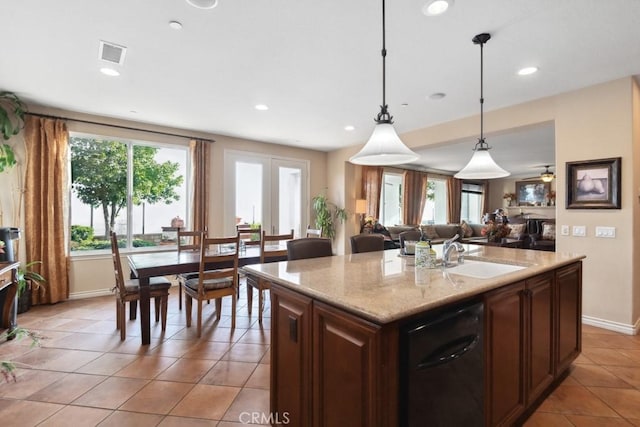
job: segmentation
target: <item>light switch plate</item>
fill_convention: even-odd
[[[570,234],[569,230],[569,226],[567,225],[562,225],[561,228],[561,235],[566,236],[568,236]]]
[[[596,237],[607,238],[615,238],[616,232],[615,227],[596,226],[595,229],[595,235]]]
[[[578,237],[585,237],[586,235],[586,226],[573,226],[572,235]]]

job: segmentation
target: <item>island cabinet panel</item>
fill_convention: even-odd
[[[311,407],[312,401],[310,384],[312,376],[311,360],[312,336],[311,332],[312,318],[312,299],[273,285],[278,289],[271,292],[272,328],[271,364],[280,368],[271,370],[271,407],[272,415],[280,420],[288,420],[289,425],[311,425],[312,415]]]
[[[533,403],[545,390],[552,382],[554,378],[554,336],[553,332],[554,324],[554,278],[553,273],[548,273],[526,280],[525,301],[525,326],[528,333],[525,334],[525,353],[526,361],[525,394],[527,403]]]
[[[313,381],[314,426],[379,426],[376,403],[379,359],[379,327],[363,320],[318,302],[314,302],[313,311],[313,330],[314,334],[313,353],[314,366]]]
[[[524,359],[524,337],[522,333],[524,326],[523,312],[525,281],[498,289],[486,295],[485,302],[485,329],[486,369],[487,375],[485,383],[486,397],[485,419],[488,426],[503,425],[511,425],[523,411],[525,406],[524,385],[522,379]]]
[[[572,362],[581,352],[581,329],[582,263],[578,262],[556,270],[556,298],[558,302],[557,319],[557,354],[556,375],[560,374],[567,369]]]

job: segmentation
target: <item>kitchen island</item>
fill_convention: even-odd
[[[429,375],[416,386],[422,365],[429,366],[431,362],[419,363],[416,372],[412,370],[414,344],[410,334],[426,329],[422,325],[434,324],[433,319],[450,319],[452,314],[466,312],[468,319],[459,322],[478,332],[461,336],[460,349],[451,348],[452,355],[441,357],[443,367],[449,361],[475,360],[464,353],[476,346],[479,380],[456,391],[456,403],[479,403],[479,411],[465,415],[476,425],[511,425],[525,418],[557,384],[580,351],[581,318],[581,255],[466,245],[465,264],[519,266],[517,270],[486,277],[472,269],[466,272],[455,267],[444,270],[440,268],[417,274],[411,257],[401,257],[396,250],[247,266],[242,269],[248,274],[264,278],[272,283],[271,300],[271,411],[282,418],[285,414],[291,425],[364,425],[368,426],[437,425],[441,415],[431,414],[428,403],[421,395],[443,390],[443,384],[429,383]],[[445,415],[460,412],[460,404],[440,409]],[[476,387],[481,393],[465,395],[466,390]],[[471,316],[461,306],[477,308]],[[479,327],[467,320],[475,319]]]

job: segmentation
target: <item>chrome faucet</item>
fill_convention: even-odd
[[[451,252],[455,249],[458,254],[458,264],[464,263],[461,259],[462,254],[465,250],[461,243],[455,241],[459,238],[459,234],[457,234],[450,239],[446,240],[443,245],[443,251],[442,264],[443,268],[449,267],[453,265],[450,260]]]

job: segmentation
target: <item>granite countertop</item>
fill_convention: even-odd
[[[431,309],[464,299],[510,283],[581,260],[585,256],[577,254],[514,249],[470,244],[464,245],[466,259],[471,260],[475,259],[522,266],[527,268],[488,279],[482,279],[450,273],[440,268],[428,270],[417,279],[413,258],[401,256],[399,250],[393,250],[262,264],[249,265],[241,268],[247,273],[258,276],[300,293],[343,309],[378,324],[385,324]],[[441,245],[434,247],[441,257]]]

